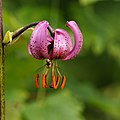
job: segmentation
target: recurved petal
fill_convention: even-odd
[[[49,58],[48,51],[47,52],[47,47],[49,43],[47,39],[48,35],[48,31],[47,28],[49,25],[50,24],[46,21],[41,21],[43,22],[39,22],[36,26],[31,36],[30,40],[28,44],[28,50],[30,54],[31,55],[37,59],[40,59]]]
[[[30,42],[28,42],[28,47],[27,45],[28,49],[28,52],[33,58],[30,47]]]
[[[53,52],[53,56],[52,57],[56,59],[58,58],[59,59],[64,59],[66,56],[70,51],[72,47],[72,43],[70,35],[64,30],[62,29],[56,29],[55,32],[54,43]]]
[[[70,28],[72,31],[74,35],[74,45],[73,49],[72,49],[64,60],[74,59],[72,58],[76,57],[76,54],[77,56],[80,51],[82,46],[83,40],[82,34],[78,26],[75,21],[70,21],[66,23],[66,26]]]
[[[29,44],[31,43],[29,41],[28,44],[28,51],[31,56],[37,59],[43,59],[43,57],[41,53],[42,52],[36,52],[35,48]]]

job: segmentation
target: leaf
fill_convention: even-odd
[[[83,6],[87,5],[92,4],[101,0],[79,0],[80,4],[85,5]]]
[[[7,89],[5,93],[6,95],[6,120],[21,120],[21,115],[22,117],[21,113],[21,109],[24,105],[24,101],[27,99],[28,95],[28,93],[24,90],[19,90],[21,89],[17,90],[16,89],[12,91],[7,91]]]
[[[7,31],[5,35],[3,40],[4,44],[9,44],[7,43],[12,42],[12,38],[13,32]]]
[[[24,108],[24,112],[23,112],[25,117],[29,120],[34,120],[32,119],[37,120],[39,119],[44,120],[63,120],[61,119],[70,120],[84,120],[83,117],[82,115],[81,117],[82,110],[83,112],[83,108],[82,104],[79,104],[76,100],[70,93],[69,91],[62,91],[62,93],[57,93],[59,94],[52,95],[48,97],[42,101],[41,102],[39,101],[34,103],[30,105],[28,105]]]
[[[74,93],[74,97],[81,101],[82,100],[85,104],[89,105],[89,109],[95,108],[95,111],[104,112],[106,116],[107,115],[114,119],[114,118],[119,120],[120,118],[120,113],[119,115],[120,109],[120,99],[116,97],[112,98],[109,97],[104,95],[103,92],[102,90],[101,92],[102,86],[104,90],[105,88],[108,84],[113,84],[113,81],[111,80],[114,80],[114,84],[116,79],[117,80],[118,80],[117,84],[119,85],[119,69],[117,70],[116,71],[117,67],[113,65],[114,68],[113,71],[108,69],[110,69],[110,65],[112,69],[112,62],[108,61],[106,61],[107,57],[106,56],[104,60],[102,55],[101,57],[99,56],[97,57],[90,55],[90,57],[86,56],[82,57],[79,57],[71,61],[64,62],[63,61],[61,65],[59,64],[61,67],[62,69],[63,67],[65,72],[66,70],[67,82],[68,80],[67,85],[66,87],[70,87],[68,88]],[[114,76],[113,75],[116,69],[115,76],[117,76],[115,80],[110,78]],[[89,114],[92,114],[91,117],[94,116],[94,112],[89,111]],[[104,66],[104,71],[103,68],[103,64]],[[112,95],[112,92],[109,93]],[[117,92],[120,93],[120,91]],[[108,74],[107,72],[108,70]],[[114,92],[114,89],[113,90]],[[114,93],[113,94],[114,96]]]
[[[120,17],[119,13],[120,9],[120,5],[119,2],[112,2],[114,1],[108,2],[103,1],[99,2],[96,2],[96,4],[87,6],[82,6],[78,4],[75,1],[74,5],[73,2],[69,8],[71,15],[72,17],[73,15],[74,20],[76,20],[80,27],[82,32],[83,32],[83,36],[84,44],[83,48],[84,48],[89,51],[90,47],[94,53],[98,55],[103,53],[107,48],[107,52],[114,57],[114,56],[118,56],[118,59],[114,58],[118,61],[120,61],[120,58],[118,53],[120,53],[119,44],[117,47],[116,43],[120,44],[119,41],[120,22]],[[110,46],[114,46],[116,47],[112,47],[112,51]]]

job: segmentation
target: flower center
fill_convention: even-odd
[[[53,50],[54,42],[52,42],[47,46],[48,54],[51,55],[53,54]]]
[[[63,89],[65,85],[66,81],[66,76],[62,76],[58,68],[59,68],[57,64],[57,61],[48,59],[46,59],[45,69],[43,73],[42,74],[42,88],[48,88],[47,79],[48,73],[51,72],[51,77],[50,88],[57,89],[60,82],[60,80],[62,80],[60,85],[60,89]],[[39,74],[36,74],[35,78],[35,82],[36,88],[39,88],[39,81],[38,83],[39,78]]]

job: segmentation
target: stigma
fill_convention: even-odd
[[[63,89],[65,85],[66,81],[66,76],[64,75],[62,76],[58,68],[57,61],[55,60],[46,59],[46,61],[44,62],[46,62],[44,66],[45,66],[42,75],[41,73],[42,77],[41,75],[42,79],[42,88],[48,88],[49,87],[53,89],[57,89],[60,84],[60,89]],[[36,88],[39,88],[39,74],[37,73],[35,77],[35,84]],[[47,80],[48,74],[51,73],[50,75],[51,79],[51,81],[49,82]],[[47,84],[49,83],[50,85]]]

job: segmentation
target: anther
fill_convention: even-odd
[[[57,76],[57,78],[54,89],[57,89],[58,86],[60,81],[60,76]]]
[[[43,74],[42,77],[42,88],[48,88],[47,82],[46,79],[46,74]]]
[[[63,89],[65,85],[66,81],[66,76],[63,76],[62,78],[62,82],[60,86],[60,89]]]
[[[52,76],[50,88],[55,88],[56,81],[55,80],[55,75],[53,74]]]
[[[34,81],[35,79],[35,84],[36,88],[39,88],[39,81],[38,83],[39,78],[39,74],[36,74],[35,78]]]

